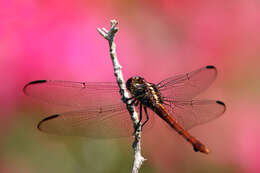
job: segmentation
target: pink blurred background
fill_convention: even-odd
[[[260,120],[260,82],[259,78],[260,72],[260,2],[256,0],[241,1],[201,0],[197,1],[185,0],[149,0],[139,1],[99,0],[95,1],[73,0],[51,0],[47,1],[33,0],[1,0],[0,5],[0,76],[1,80],[0,101],[1,105],[0,118],[0,172],[121,172],[130,171],[132,160],[131,139],[127,142],[119,140],[105,141],[89,141],[84,139],[55,137],[42,134],[36,130],[35,125],[48,111],[48,105],[39,104],[23,95],[22,88],[29,81],[40,79],[53,79],[77,81],[114,81],[113,70],[109,55],[107,42],[97,33],[97,27],[104,27],[109,28],[109,21],[114,18],[119,21],[119,31],[116,37],[117,52],[126,79],[134,75],[144,76],[147,80],[155,83],[165,78],[173,75],[191,71],[206,65],[215,65],[218,69],[219,75],[213,86],[199,97],[222,100],[227,106],[227,111],[222,117],[208,124],[192,129],[191,133],[205,143],[213,152],[207,156],[193,152],[191,147],[175,133],[170,133],[161,122],[156,123],[153,133],[144,134],[143,143],[144,154],[147,159],[140,172],[227,172],[256,173],[260,172],[260,128],[259,124]]]

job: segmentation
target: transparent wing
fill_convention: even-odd
[[[53,80],[39,80],[28,83],[23,90],[26,95],[42,100],[46,102],[60,105],[69,106],[79,109],[78,111],[65,112],[65,113],[53,115],[45,118],[38,124],[38,128],[42,131],[55,134],[61,135],[82,136],[100,138],[108,138],[130,136],[133,132],[133,125],[126,107],[122,102],[118,87],[116,83],[96,83],[63,81]],[[145,125],[144,130],[152,127],[152,121],[150,121]]]
[[[168,100],[167,102],[166,100],[164,105],[172,116],[177,119],[178,123],[180,123],[184,128],[188,130],[195,126],[206,123],[217,118],[222,115],[225,111],[226,107],[224,103],[220,101],[212,100],[202,100],[182,101],[172,101]]]
[[[216,78],[217,74],[217,69],[213,66],[207,66],[196,70],[189,73],[184,74],[171,77],[164,80],[157,84],[158,88],[162,94],[163,97],[166,97],[171,98],[177,101],[178,100],[189,100],[193,98],[203,91],[207,89],[212,83]]]
[[[122,101],[119,93],[119,89],[116,83],[112,83],[84,82],[58,81],[60,80],[39,80],[28,83],[23,90],[26,95],[31,96],[35,98],[40,99],[46,102],[51,103],[68,106],[72,106],[77,108],[81,108],[105,105],[118,104]]]
[[[72,136],[80,136],[98,138],[109,138],[124,137],[129,136],[133,134],[133,124],[125,105],[122,103],[121,105],[105,106],[98,108],[79,111],[75,111],[58,114],[50,116],[42,120],[38,125],[38,129],[45,132],[59,135]],[[151,126],[151,122],[148,122],[144,129],[145,130]]]
[[[41,121],[38,125],[38,129],[45,132],[60,135],[75,136],[96,137],[94,138],[118,137],[127,136],[131,135],[130,129],[134,129],[133,128],[130,117],[124,105],[123,104],[119,106],[112,106],[114,107],[106,106],[101,107],[98,109],[92,109],[76,111],[69,112],[53,115],[46,118]]]

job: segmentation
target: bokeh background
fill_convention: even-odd
[[[191,133],[205,143],[213,152],[209,155],[194,153],[191,146],[175,133],[173,133],[158,120],[154,126],[151,133],[143,133],[143,155],[148,159],[144,164],[140,172],[159,173],[170,173],[174,172],[183,173],[219,172],[226,173],[260,173],[260,124],[260,90],[260,68],[260,0],[239,0],[235,1],[213,0],[148,0],[139,1],[105,0],[88,1],[81,0],[0,0],[0,79],[1,83],[0,100],[0,172],[6,173],[81,172],[97,173],[102,172],[130,172],[133,157],[131,148],[132,138],[107,140],[92,140],[84,138],[70,137],[63,137],[44,134],[36,130],[36,123],[43,117],[55,111],[62,111],[62,109],[38,102],[23,95],[22,88],[29,81],[40,79],[53,79],[77,81],[114,81],[112,64],[109,55],[107,42],[97,33],[97,27],[104,27],[109,28],[109,21],[114,18],[119,21],[119,31],[116,38],[118,56],[126,78],[135,75],[142,75],[150,82],[157,82],[167,77],[196,69],[206,65],[215,65],[218,69],[218,77],[213,86],[199,97],[222,100],[227,106],[227,111],[222,117],[210,123],[192,129]]]

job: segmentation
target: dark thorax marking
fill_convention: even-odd
[[[155,84],[146,82],[143,77],[136,76],[129,79],[128,80],[126,84],[127,88],[135,99],[141,102],[144,106],[149,107],[151,108],[156,106],[157,104],[162,103],[162,98],[160,93],[158,89]]]
[[[151,96],[151,99],[157,104],[161,103],[162,101],[158,90],[154,85],[150,83],[146,83],[147,87],[149,91],[148,91]]]

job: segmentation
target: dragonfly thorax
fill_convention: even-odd
[[[162,100],[161,95],[155,84],[150,83],[146,82],[144,78],[138,76],[134,76],[127,80],[126,86],[129,91],[134,98],[135,98],[143,104],[149,107],[158,103],[162,103]]]

